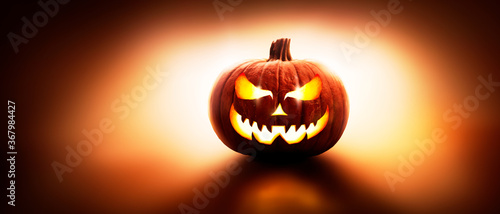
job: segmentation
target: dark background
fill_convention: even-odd
[[[346,32],[345,38],[354,38],[353,26],[363,26],[370,18],[369,11],[386,8],[387,1],[244,1],[231,12],[224,13],[225,21],[220,21],[211,1],[74,1],[60,7],[57,15],[49,20],[27,44],[21,44],[16,55],[6,36],[8,32],[20,33],[22,16],[30,17],[41,8],[33,1],[2,2],[1,13],[2,92],[4,103],[7,98],[16,102],[16,142],[18,154],[16,164],[16,207],[4,206],[8,213],[180,213],[177,206],[182,203],[192,206],[193,188],[201,189],[210,181],[209,172],[223,170],[230,159],[236,161],[243,170],[200,213],[255,213],[259,212],[308,213],[493,213],[500,211],[499,159],[500,95],[497,90],[465,121],[458,131],[449,131],[448,139],[408,180],[398,185],[395,193],[391,193],[382,175],[385,170],[395,168],[398,163],[397,156],[411,151],[388,152],[372,151],[394,161],[374,167],[363,157],[367,151],[344,154],[335,148],[322,155],[301,162],[285,163],[248,162],[240,155],[220,146],[217,140],[209,142],[221,147],[224,159],[211,159],[209,154],[190,161],[194,147],[181,148],[185,142],[170,129],[141,122],[141,114],[133,115],[128,122],[116,123],[117,132],[105,137],[103,146],[95,147],[92,154],[70,174],[65,174],[65,182],[59,183],[50,165],[54,160],[63,161],[66,154],[65,146],[74,146],[82,138],[81,129],[97,127],[97,121],[106,116],[113,117],[109,110],[109,103],[136,85],[145,74],[144,67],[162,59],[167,65],[177,60],[175,52],[185,48],[196,51],[198,45],[228,38],[237,42],[246,32],[240,29],[268,22],[292,25],[298,20],[323,20],[310,23],[324,29],[339,28]],[[389,130],[396,135],[403,130],[421,130],[425,134],[406,136],[408,144],[415,138],[429,137],[433,127],[450,126],[440,119],[442,112],[472,93],[478,82],[477,77],[492,74],[494,80],[500,81],[498,57],[500,24],[498,3],[465,1],[442,2],[414,0],[400,2],[405,8],[376,39],[398,38],[393,43],[399,51],[418,58],[425,68],[416,84],[425,89],[421,96],[431,96],[429,102],[412,104],[433,110],[429,114],[409,115],[398,119],[422,118],[425,122]],[[203,63],[214,58],[208,52],[205,59],[186,59],[186,63]],[[357,134],[375,144],[380,140],[356,129]],[[375,131],[387,128],[382,121],[379,126],[370,127]],[[268,187],[268,200],[258,195]],[[348,135],[339,145],[352,143]],[[168,148],[159,153],[159,144],[166,144]],[[4,160],[1,171],[6,173],[8,165]],[[196,73],[201,71],[193,71],[188,78],[199,78]],[[153,132],[164,137],[146,137]],[[304,205],[309,194],[313,203]],[[204,160],[214,164],[200,165]],[[175,106],[178,101],[165,101]],[[133,136],[128,130],[138,131]],[[213,133],[208,129],[202,133]]]

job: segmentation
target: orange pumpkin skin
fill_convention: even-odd
[[[303,60],[292,60],[289,50],[290,39],[280,39],[272,43],[270,58],[266,60],[252,60],[241,64],[235,68],[222,73],[216,81],[212,90],[209,105],[209,114],[212,127],[221,141],[231,149],[244,154],[253,153],[262,156],[289,156],[293,157],[318,155],[333,147],[340,138],[347,123],[349,111],[348,98],[343,84],[340,78],[317,64]],[[273,126],[282,126],[286,132],[294,125],[295,130],[303,125],[307,128],[311,123],[319,127],[321,117],[326,124],[316,135],[308,133],[296,143],[284,139],[285,134],[278,135],[272,142],[261,143],[257,138],[257,134],[252,132],[251,137],[242,135],[241,131],[237,131],[235,120],[231,121],[231,109],[240,116],[242,121],[248,119],[250,125],[256,123],[260,131],[265,126],[270,132]],[[235,89],[236,80],[241,80],[243,76],[255,86],[265,91],[267,95],[254,99],[242,99]],[[314,99],[303,100],[288,96],[294,91],[311,82],[315,77],[319,77],[321,83],[320,92]],[[279,106],[283,109],[281,114],[277,114]],[[249,152],[249,148],[253,148],[253,152]]]

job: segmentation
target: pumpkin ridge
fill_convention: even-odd
[[[298,71],[294,63],[293,62],[289,64],[293,65],[292,66],[295,72],[295,76],[297,77],[296,80],[297,86],[300,87],[300,79],[298,78],[299,76]],[[301,103],[300,108],[301,108],[300,113],[300,123],[298,124],[306,124],[304,123],[303,114],[304,116],[303,111],[304,109]]]
[[[244,72],[254,65],[257,62],[253,61],[248,61],[247,63],[243,63],[243,65],[229,71],[230,73],[227,79],[229,80],[234,74],[238,75],[243,72]],[[223,111],[222,104],[220,108],[219,107],[220,115],[225,115],[223,116],[227,117],[229,116],[229,112],[226,116]],[[226,81],[223,86],[222,91],[220,96],[223,96],[223,93],[226,89],[226,83],[227,85],[228,81]],[[221,125],[223,128],[223,132],[227,135],[224,125],[225,121],[222,121],[221,119]],[[233,87],[233,94],[230,98],[232,103],[234,102],[235,92]],[[246,67],[242,68],[244,64],[248,64]],[[243,71],[239,72],[237,71],[241,69]]]
[[[213,96],[212,95],[209,101],[211,109],[213,107],[212,102],[220,102],[220,100],[219,100],[223,93],[228,80],[231,76],[234,71],[243,67],[246,65],[245,70],[249,66],[251,65],[249,60],[248,62],[243,63],[236,67],[224,73],[228,75],[227,76],[224,80],[223,78],[223,83],[220,88],[220,94],[217,95],[219,96],[215,96],[215,101]],[[219,103],[219,104],[216,110],[216,111],[220,112],[216,115],[210,114],[210,118],[215,117],[214,120],[217,120],[219,125],[217,125],[218,129],[224,130],[223,125],[223,120],[220,116],[220,115],[224,115],[222,111],[222,105]],[[217,87],[217,84],[214,84],[212,91]],[[217,78],[220,78],[224,76],[224,74],[222,74]],[[226,138],[228,137],[223,136]]]
[[[291,66],[295,72],[296,79],[296,83],[297,87],[300,87],[300,80],[298,71],[297,67],[296,67],[294,62],[290,62]],[[308,127],[308,123],[307,125],[304,120],[305,111],[303,107],[303,103],[301,103],[300,106],[300,120],[299,124],[306,124],[306,128]],[[293,146],[303,149],[305,147],[307,147],[307,145],[301,144],[300,145],[296,144]],[[304,137],[307,138],[308,136]]]
[[[346,101],[344,100],[348,99],[347,94],[345,90],[345,87],[343,83],[338,76],[333,76],[334,80],[336,84],[340,84],[344,90],[340,90],[342,88],[338,87],[340,91],[340,93],[339,93],[342,98],[343,101]],[[337,133],[335,133],[335,136],[337,136],[340,138],[345,129],[345,125],[343,124],[346,124],[348,119],[348,116],[342,117],[342,122],[340,125],[344,127],[344,129],[337,130]],[[345,102],[342,102],[342,114],[347,114],[348,115],[348,103]],[[313,64],[317,69],[321,70],[319,67]]]
[[[321,77],[322,73],[321,75],[320,73],[315,71],[310,65],[311,63],[306,61],[302,61],[306,68],[307,67],[309,72],[311,72],[313,76],[317,74],[321,76],[319,77],[326,80],[323,80],[323,84],[324,86],[326,82],[329,85],[326,79]],[[315,139],[315,142],[313,146],[309,147],[308,152],[311,153],[315,153],[315,151],[322,150],[323,145],[319,143],[319,139]],[[321,108],[320,115],[321,115],[322,111],[321,106],[322,102],[321,101],[321,97],[322,96],[318,97],[320,105],[320,110]],[[327,135],[328,133],[327,138],[331,137],[328,135],[332,134],[327,130],[323,130],[323,131],[327,131],[326,133]],[[336,115],[332,114],[331,114],[330,118],[332,118]],[[328,88],[331,93],[331,88],[329,87],[325,87]],[[314,136],[319,138],[321,136]],[[324,93],[324,91],[321,92]]]

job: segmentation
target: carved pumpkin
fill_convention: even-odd
[[[221,74],[218,78],[212,90],[209,106],[209,113],[212,126],[220,140],[228,147],[239,152],[246,147],[253,147],[261,155],[310,156],[319,154],[331,148],[340,138],[345,128],[348,117],[348,98],[342,82],[337,75],[325,70],[317,64],[303,60],[292,60],[290,52],[290,39],[279,39],[272,43],[270,51],[270,57],[266,60],[252,60],[241,64],[235,68]]]

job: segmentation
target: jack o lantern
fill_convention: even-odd
[[[292,60],[290,52],[290,39],[278,39],[272,43],[270,50],[270,57],[266,60],[252,60],[241,64],[219,76],[211,92],[209,116],[213,128],[219,138],[225,145],[234,150],[242,153],[243,146],[253,147],[261,155],[310,156],[320,154],[334,146],[341,136],[346,126],[349,111],[347,94],[339,77],[332,73],[327,71],[317,64],[303,60]]]

